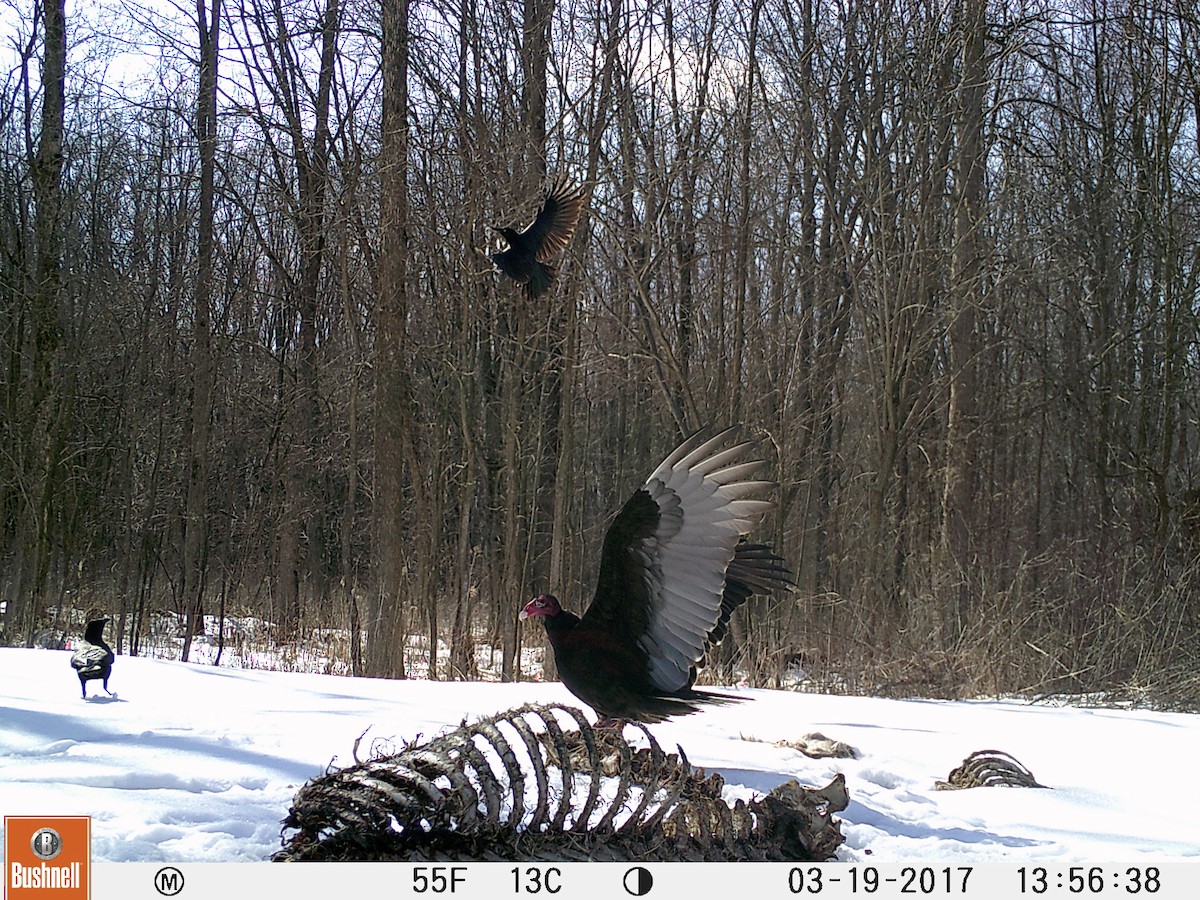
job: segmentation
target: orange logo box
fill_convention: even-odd
[[[4,863],[4,900],[90,900],[90,816],[5,816]]]

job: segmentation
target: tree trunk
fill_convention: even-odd
[[[211,345],[211,316],[213,285],[216,117],[217,77],[220,0],[212,0],[211,13],[206,9],[205,0],[197,0],[197,18],[200,36],[200,88],[197,103],[197,130],[201,163],[195,304],[191,354],[193,382],[184,523],[183,553],[180,596],[185,611],[182,659],[188,661],[193,634],[203,629],[203,605],[205,562],[208,525],[207,502],[207,482],[214,375]]]
[[[744,414],[742,395],[742,384],[746,376],[744,361],[747,293],[755,288],[749,277],[751,234],[753,226],[751,219],[752,190],[750,180],[754,125],[754,102],[757,44],[762,0],[752,0],[750,27],[748,38],[746,79],[742,89],[744,106],[741,112],[740,146],[738,170],[738,214],[734,251],[736,260],[734,274],[735,280],[731,363],[727,383],[727,405],[726,422],[737,422]],[[739,637],[735,630],[733,637]]]
[[[23,555],[13,609],[9,611],[13,635],[25,631],[27,646],[32,646],[46,590],[52,545],[51,530],[61,451],[57,441],[65,398],[57,396],[54,368],[64,334],[58,313],[61,299],[62,233],[61,217],[66,59],[65,0],[47,0],[43,7],[44,49],[41,73],[43,95],[38,146],[30,165],[35,205],[33,306],[30,317],[32,353],[26,406],[22,411],[27,435],[22,464],[29,489],[25,505]]]
[[[957,141],[954,169],[955,196],[954,225],[955,242],[951,260],[948,337],[950,379],[947,418],[946,457],[942,495],[942,541],[949,607],[943,612],[943,647],[948,650],[958,640],[971,617],[973,585],[968,575],[977,567],[974,540],[978,510],[978,353],[977,316],[983,288],[979,230],[983,215],[984,187],[983,105],[987,77],[983,55],[986,25],[986,0],[968,0],[960,7],[961,79],[958,90]]]
[[[406,530],[403,526],[403,472],[412,445],[411,390],[408,371],[408,192],[407,179],[408,133],[407,127],[409,46],[409,0],[384,0],[382,54],[383,88],[381,168],[381,247],[376,313],[375,376],[375,557],[378,568],[375,610],[371,621],[366,666],[370,676],[405,678],[404,644],[407,606],[403,599]]]

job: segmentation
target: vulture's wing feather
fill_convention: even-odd
[[[602,627],[636,644],[645,656],[649,680],[660,690],[670,692],[687,688],[715,630],[723,631],[736,597],[727,595],[727,573],[742,537],[754,528],[773,504],[760,497],[775,485],[752,477],[767,463],[750,455],[756,445],[740,438],[736,427],[714,434],[706,430],[692,436],[664,460],[622,509],[606,533],[596,595],[584,618],[584,623]],[[748,556],[739,570],[744,573],[733,594],[745,592],[746,579],[774,583]]]
[[[586,198],[585,189],[565,178],[559,178],[548,190],[542,207],[534,221],[523,233],[536,259],[543,264],[565,250],[572,237]]]

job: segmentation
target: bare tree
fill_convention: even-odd
[[[191,349],[192,377],[191,409],[183,535],[183,553],[180,594],[185,610],[182,659],[187,662],[193,635],[203,630],[203,603],[207,568],[206,549],[208,538],[208,481],[214,371],[211,312],[213,293],[214,255],[215,157],[217,134],[216,111],[220,0],[213,0],[209,9],[204,0],[197,0],[196,11],[201,53],[196,115],[196,131],[200,160],[200,176],[194,318]]]
[[[954,162],[954,235],[947,314],[949,385],[947,412],[945,477],[942,495],[942,538],[949,581],[943,641],[947,647],[957,640],[972,616],[972,593],[975,588],[968,574],[977,567],[973,542],[979,477],[978,468],[978,313],[985,287],[981,230],[985,217],[984,175],[987,150],[984,137],[984,102],[988,81],[984,58],[987,27],[985,0],[969,0],[956,8],[955,32],[961,48],[959,57]]]
[[[410,529],[406,528],[403,496],[405,467],[413,464],[412,399],[408,370],[408,260],[409,218],[407,177],[408,149],[409,0],[386,0],[383,7],[382,61],[383,89],[380,156],[381,230],[378,295],[376,300],[375,399],[375,552],[378,570],[376,606],[369,625],[367,669],[374,676],[405,677],[404,637],[411,604],[402,593],[409,584],[405,574]]]
[[[37,146],[27,129],[25,142],[34,207],[31,261],[23,267],[20,313],[8,326],[21,346],[10,351],[10,372],[18,376],[10,388],[16,399],[8,408],[15,413],[12,423],[18,490],[7,499],[20,509],[19,566],[15,595],[7,615],[13,635],[24,633],[25,644],[32,647],[47,588],[53,545],[66,418],[70,413],[70,400],[60,368],[63,325],[59,317],[62,292],[63,213],[62,182],[65,130],[66,28],[65,5],[61,0],[46,0],[40,7],[43,51],[40,70],[42,98]],[[33,33],[21,54],[26,116],[32,118],[28,69],[34,50]]]

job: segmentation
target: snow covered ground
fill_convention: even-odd
[[[852,803],[844,813],[842,860],[1058,863],[1200,859],[1200,716],[1123,709],[1075,708],[1005,702],[902,701],[746,689],[747,701],[652,727],[663,747],[681,745],[693,763],[722,773],[730,796],[748,796],[792,778],[821,787],[837,772],[845,773]],[[118,656],[110,685],[119,697],[83,701],[66,651],[0,649],[0,815],[91,814],[94,857],[98,861],[247,861],[264,859],[280,847],[280,823],[298,786],[334,764],[349,765],[354,741],[367,729],[360,756],[376,741],[394,745],[527,702],[578,703],[558,684],[402,682],[227,668]],[[1049,790],[994,788],[939,792],[933,786],[970,753],[982,749],[1004,750],[1025,764]],[[815,731],[854,746],[860,758],[817,760],[772,744]]]

